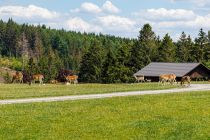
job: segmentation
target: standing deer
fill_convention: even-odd
[[[181,85],[182,87],[185,83],[186,81],[188,83],[188,87],[189,87],[191,83],[191,79],[190,76],[185,76],[181,78]]]
[[[141,82],[145,82],[145,79],[143,75],[141,76],[134,75],[134,76],[136,80],[136,82],[140,83],[138,82],[140,81]]]
[[[77,84],[78,82],[78,76],[76,75],[69,76],[71,75],[67,76],[64,76],[68,83],[69,81],[70,85],[72,83]]]
[[[159,76],[159,83],[162,83],[164,86],[166,82],[170,82],[168,83],[173,84],[176,82],[176,75],[174,74],[163,74]]]
[[[44,76],[41,74],[34,74],[36,75],[32,75],[32,80],[34,83],[38,81],[40,83],[38,84],[43,84],[43,82]]]
[[[23,76],[22,72],[18,72],[18,71],[13,75],[12,79],[12,83],[16,82],[23,83]]]

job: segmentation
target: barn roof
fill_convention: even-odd
[[[151,63],[133,75],[140,75],[156,77],[162,74],[174,74],[178,77],[181,77],[187,74],[200,65],[203,65],[199,63],[167,63],[157,62],[153,62]]]

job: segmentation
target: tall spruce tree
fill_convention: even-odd
[[[116,65],[113,68],[112,66],[113,70],[112,70],[115,75],[114,74],[115,79],[115,83],[116,82],[126,83],[130,81],[132,76],[132,71],[130,69],[129,64],[129,60],[131,53],[130,54],[131,45],[133,44],[124,43],[117,51],[116,57],[117,59]]]
[[[157,51],[158,45],[155,34],[152,30],[152,28],[149,24],[145,24],[141,30],[140,29],[139,34],[138,41],[135,42],[131,50],[131,55],[129,65],[131,68],[133,72],[135,72],[142,68],[146,65],[150,63],[152,61],[156,61],[157,59]]]
[[[105,83],[115,83],[116,80],[114,74],[113,70],[117,63],[117,60],[115,55],[112,49],[111,48],[109,49],[104,62],[103,61],[102,74],[102,82]]]
[[[17,52],[16,54],[17,50],[16,51],[17,44],[17,40],[19,35],[18,28],[17,24],[11,19],[9,19],[6,25],[6,28],[4,38],[5,43],[7,50],[6,55],[10,56],[11,57],[13,56],[18,57],[16,56]]]
[[[84,82],[92,83],[96,83],[101,82],[102,63],[103,58],[102,54],[102,50],[100,42],[94,39],[91,44],[90,48],[88,50],[84,55],[82,58],[80,71],[79,74],[79,81]]]
[[[157,56],[157,51],[156,36],[154,32],[153,33],[152,28],[149,24],[145,24],[141,30],[139,31],[139,35],[138,40],[139,38],[139,43],[142,48],[146,53],[150,59],[151,61],[155,61],[155,60]]]
[[[131,56],[129,60],[129,66],[133,73],[134,73],[141,69],[146,65],[150,63],[151,61],[149,57],[150,56],[146,54],[146,50],[145,52],[144,49],[140,46],[139,42],[136,41],[132,47],[131,50]]]
[[[189,62],[190,60],[190,56],[191,58],[190,53],[190,51],[192,47],[192,44],[190,36],[186,37],[188,36],[183,32],[182,33],[179,40],[178,39],[177,46],[177,57],[176,55],[178,62]]]
[[[189,47],[186,47],[190,50],[188,50],[189,54],[188,61],[186,62],[196,62],[196,60],[194,56],[195,53],[193,52],[195,51],[194,48],[195,46],[193,41],[192,40],[191,36],[189,35],[188,34],[187,41],[187,46]]]
[[[162,42],[161,45],[158,50],[159,50],[159,61],[162,62],[175,62],[176,58],[175,59],[176,51],[176,47],[173,42],[171,38],[167,33],[164,37]]]
[[[206,55],[208,48],[207,49],[208,43],[208,39],[206,34],[203,30],[202,28],[201,28],[198,35],[198,38],[195,39],[195,47],[196,47],[195,49],[197,50],[196,57],[198,62],[204,62],[209,58],[206,58],[207,54]]]

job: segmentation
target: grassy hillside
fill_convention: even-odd
[[[46,103],[27,104],[9,105],[4,105],[0,106],[0,111],[1,115],[0,120],[1,123],[0,128],[0,138],[5,140],[8,139],[92,139],[153,139],[158,140],[167,139],[187,139],[191,140],[206,139],[210,139],[210,91],[204,92],[185,93],[165,95],[150,95],[130,97],[126,97],[107,99],[90,100]]]
[[[142,84],[88,84],[68,85],[70,86],[64,85],[45,85],[39,86],[39,84],[34,84],[31,86],[24,84],[14,84],[0,85],[0,99],[25,98],[34,97],[59,96],[72,95],[97,94],[116,92],[127,91],[150,90],[165,89],[176,87],[171,85],[163,86],[159,85],[156,83],[144,83]]]

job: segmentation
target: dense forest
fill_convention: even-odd
[[[162,39],[157,35],[154,32],[149,24],[146,24],[140,29],[138,38],[132,39],[117,37],[108,35],[89,33],[84,33],[62,30],[51,29],[43,25],[33,26],[35,25],[21,24],[23,25],[18,24],[11,19],[6,22],[0,20],[0,66],[5,66],[20,71],[29,71],[34,74],[39,73],[44,74],[46,82],[53,79],[57,79],[60,71],[65,70],[70,70],[75,74],[79,75],[79,82],[102,83],[114,83],[129,82],[133,80],[132,74],[151,62],[201,62],[210,67],[210,31],[207,33],[202,30],[198,31],[198,36],[194,40],[188,35],[182,32],[178,41],[174,42],[168,33]]]

